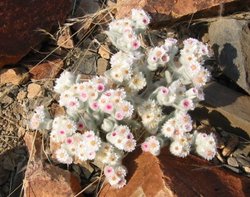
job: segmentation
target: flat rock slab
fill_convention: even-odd
[[[249,79],[250,72],[250,56],[249,58],[250,50],[250,30],[248,25],[250,21],[246,20],[241,20],[221,18],[216,21],[211,23],[209,27],[209,36],[210,42],[213,47],[217,61],[222,70],[224,75],[225,75],[235,82],[243,89],[250,95],[250,77]]]
[[[42,41],[43,37],[41,32],[39,32],[39,29],[42,29],[46,31],[50,31],[53,25],[57,25],[65,20],[67,15],[71,9],[72,0],[24,0],[26,1],[14,0],[11,1],[7,0],[1,0],[0,5],[0,69],[3,65],[16,63],[18,61],[24,56],[34,47]]]
[[[204,103],[210,111],[213,121],[211,124],[216,127],[220,127],[227,131],[230,131],[230,126],[242,131],[238,133],[241,137],[245,132],[245,137],[250,138],[250,96],[245,95],[235,91],[225,86],[215,82],[213,82],[206,87],[204,91],[205,93],[205,99]]]
[[[204,160],[195,156],[191,155],[186,158],[178,158],[170,154],[167,148],[164,148],[158,158],[148,153],[139,153],[138,151],[129,155],[125,160],[124,164],[128,167],[129,179],[128,184],[120,190],[111,188],[110,184],[105,184],[100,193],[100,197],[145,197],[149,197],[153,196],[160,197],[181,197],[200,196],[213,197],[217,196],[224,197],[241,197],[250,195],[250,179],[232,173],[225,170],[218,166],[215,166]]]

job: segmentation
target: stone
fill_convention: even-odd
[[[44,164],[40,161],[31,161],[28,165],[25,175],[24,184],[24,196],[29,197],[33,197],[37,196],[42,197],[52,197],[50,196],[57,197],[73,197],[80,192],[80,184],[78,179],[67,170],[64,170],[50,164]],[[77,195],[80,196],[82,195]]]
[[[222,154],[224,157],[228,157],[235,149],[238,145],[239,143],[239,137],[237,136],[231,136],[227,142],[226,146],[224,147],[222,151]]]
[[[235,167],[239,167],[239,165],[237,161],[234,157],[228,157],[227,162],[229,165]]]
[[[27,80],[29,76],[27,72],[24,69],[20,68],[11,68],[9,69],[4,69],[0,70],[0,84],[5,84],[10,83],[14,85],[19,85]]]
[[[113,189],[107,182],[103,187],[99,193],[99,197],[125,197],[129,196],[133,197],[142,196],[168,196],[166,197],[199,196],[213,197],[216,196],[233,196],[235,197],[250,196],[250,190],[249,186],[250,182],[248,178],[238,175],[217,167],[207,161],[192,155],[185,158],[179,158],[174,156],[169,153],[168,148],[163,148],[158,158],[148,153],[141,153],[138,151],[133,152],[126,157],[123,164],[128,167],[127,185],[121,189]]]
[[[41,96],[42,92],[42,87],[38,84],[34,83],[30,83],[32,84],[29,84],[27,90],[28,92],[27,97],[28,99],[32,99],[36,97]]]
[[[74,46],[74,45],[71,34],[70,29],[68,26],[66,27],[64,27],[61,31],[61,33],[59,37],[58,36],[57,44],[58,46],[64,48],[68,49],[72,49]]]
[[[103,58],[108,60],[109,58],[110,60],[110,51],[108,45],[101,45],[98,51],[98,54]]]
[[[243,89],[250,95],[250,81],[249,77],[250,71],[250,56],[249,58],[250,50],[250,30],[248,25],[249,21],[245,20],[228,19],[224,18],[221,18],[216,21],[211,23],[208,30],[209,34],[210,43],[214,49],[216,58],[218,62],[218,64],[221,68],[224,74],[239,85]]]
[[[99,58],[97,62],[97,73],[99,76],[104,75],[104,74],[107,69],[108,65],[108,61],[107,60],[103,58]]]
[[[243,166],[243,168],[245,172],[250,174],[250,167],[248,166]]]
[[[197,112],[200,110],[199,116],[195,116],[199,119],[203,116],[209,116],[210,124],[217,128],[220,128],[228,132],[230,132],[250,140],[250,97],[243,94],[235,91],[225,86],[215,82],[211,82],[204,90],[205,95],[205,99],[204,104],[208,110],[208,112],[203,111],[198,108],[196,111]]]
[[[71,6],[72,0],[61,0],[59,4],[57,1],[45,0],[30,0],[22,1],[16,0],[10,1],[6,0],[2,0],[0,4],[0,14],[1,22],[0,33],[0,68],[5,65],[10,64],[15,64],[23,57],[33,48],[37,46],[44,38],[44,32],[51,31],[52,27],[55,26],[59,23],[63,23],[72,7]]]
[[[25,144],[27,148],[29,153],[29,157],[30,161],[40,160],[41,158],[45,158],[44,153],[42,147],[42,138],[40,133],[36,132],[25,132],[24,134],[24,138]]]
[[[27,94],[28,93],[23,90],[22,90],[18,93],[17,98],[17,99],[19,102],[26,98]]]
[[[60,116],[64,116],[66,114],[65,109],[58,104],[56,103],[52,103],[51,108],[51,112],[54,118],[55,117]]]
[[[196,13],[203,10],[207,10],[215,7],[218,8],[220,4],[221,4],[233,2],[236,0],[218,0],[214,1],[198,0],[167,0],[169,1],[163,0],[119,0],[117,6],[116,18],[122,18],[126,16],[130,15],[131,9],[136,8],[141,8],[148,12],[152,17],[153,21],[151,24],[155,26],[155,25],[167,22],[169,22],[172,20],[178,19],[188,15]],[[209,13],[208,11],[208,14],[218,15],[218,10],[217,8],[215,13]],[[204,14],[203,12],[203,16],[204,18]]]
[[[38,80],[53,79],[55,78],[63,67],[64,65],[63,61],[60,59],[55,59],[57,60],[53,60],[42,63],[34,66],[30,67],[29,72],[31,74],[31,78],[34,80]]]

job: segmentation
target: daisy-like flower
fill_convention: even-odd
[[[157,103],[153,100],[149,100],[141,104],[138,108],[138,112],[140,116],[142,119],[143,126],[152,134],[153,134],[157,131],[158,127],[159,124],[163,117],[162,112],[162,110],[160,106],[156,104]]]
[[[132,9],[132,11],[131,18],[133,22],[136,29],[142,29],[142,30],[146,29],[150,22],[150,17],[144,10],[138,9]]]
[[[194,109],[194,104],[192,100],[188,98],[184,98],[186,99],[181,100],[180,105],[179,103],[181,110],[187,111],[190,110],[192,110]]]
[[[169,138],[173,138],[175,130],[174,124],[173,126],[169,121],[166,121],[163,126],[161,130],[161,132],[164,136]]]
[[[74,121],[70,120],[68,117],[64,116],[60,116],[55,118],[52,124],[52,130],[50,134],[50,137],[51,141],[58,142],[62,142],[64,141],[66,137],[70,136],[75,133],[76,129],[77,131],[77,126]]]
[[[165,47],[156,47],[152,49],[149,52],[147,61],[148,63],[148,69],[152,71],[154,71],[160,66],[164,66],[170,59],[170,58],[165,49],[163,48]]]
[[[35,108],[35,112],[31,118],[29,125],[31,129],[35,130],[40,129],[50,129],[51,127],[50,123],[51,123],[50,115],[49,114],[47,110],[46,111],[43,105],[42,105],[40,106],[39,106]]]
[[[105,175],[107,180],[110,184],[111,185],[116,188],[120,188],[124,186],[126,183],[125,177],[127,173],[127,171],[125,167],[123,166],[109,166],[109,165],[104,168],[104,175]]]
[[[115,114],[115,118],[116,120],[120,120],[124,119],[125,116],[123,111],[117,111]]]
[[[209,70],[208,72],[205,68],[201,68],[200,72],[195,76],[192,79],[192,83],[193,81],[194,86],[198,87],[202,87],[203,86],[208,82],[210,78],[210,75]]]
[[[68,71],[63,71],[65,72],[62,72],[59,78],[57,78],[55,82],[57,84],[54,87],[55,92],[59,93],[59,94],[64,92],[64,91],[69,89],[75,82],[76,78],[77,77],[72,74],[72,73]]]
[[[213,159],[216,154],[216,143],[215,138],[212,133],[208,135],[204,133],[196,133],[195,139],[196,151],[200,156],[208,160],[209,160]]]
[[[116,127],[115,126],[114,130],[106,135],[107,140],[111,143],[117,148],[121,150],[126,150],[124,151],[130,152],[135,149],[136,143],[136,142],[133,135],[130,131],[130,130],[127,126],[123,125],[120,125]]]
[[[141,145],[142,150],[146,152],[150,152],[152,154],[157,156],[158,154],[159,156],[160,150],[160,143],[156,137],[155,136],[151,136],[147,138],[146,138],[145,142]]]
[[[146,86],[146,80],[142,72],[141,72],[134,74],[130,80],[128,86],[129,84],[129,87],[133,90],[138,91],[142,89]]]
[[[55,155],[57,160],[61,163],[67,164],[71,164],[73,161],[72,157],[68,154],[67,150],[65,150],[65,149],[61,147],[61,148],[56,150]]]
[[[170,152],[174,155],[180,157],[185,157],[189,154],[190,150],[190,146],[186,144],[182,144],[181,141],[182,140],[175,140],[171,143],[170,148]]]
[[[120,102],[118,106],[117,106],[119,111],[122,111],[125,117],[127,118],[131,118],[132,114],[133,114],[134,108],[132,104],[129,102],[124,100]]]

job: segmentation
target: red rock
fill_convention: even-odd
[[[33,161],[28,164],[23,183],[24,183],[24,196],[27,197],[38,197],[36,196],[43,197],[72,197],[76,195],[81,190],[79,180],[73,175],[68,171],[61,169],[58,167],[48,164],[44,164],[40,161],[34,162]],[[82,195],[77,195],[80,196]]]
[[[40,160],[41,158],[45,158],[45,156],[42,147],[42,137],[40,133],[38,132],[27,132],[18,134],[24,136],[24,140],[28,150],[30,159],[32,161],[36,160]]]
[[[33,67],[30,66],[30,68],[29,73],[31,74],[31,78],[37,80],[48,79],[55,78],[58,73],[59,73],[62,68],[64,64],[62,60],[61,59],[57,59],[55,60],[54,60],[43,63],[36,65]]]
[[[109,184],[105,184],[100,193],[100,197],[126,197],[149,196],[166,197],[201,196],[212,197],[217,196],[226,197],[233,196],[235,197],[250,196],[250,190],[249,186],[250,182],[248,178],[234,174],[228,171],[221,169],[221,167],[215,166],[204,160],[195,156],[191,155],[186,158],[177,158],[169,153],[168,149],[164,148],[158,158],[148,153],[133,153],[126,157],[124,164],[128,167],[128,183],[123,189],[113,189]]]
[[[18,61],[23,57],[34,47],[41,42],[43,38],[42,33],[37,30],[41,29],[50,31],[53,26],[64,21],[68,13],[71,9],[71,0],[27,0],[23,1],[15,0],[10,1],[8,0],[2,0],[0,3],[0,69],[3,65],[16,63]]]
[[[141,8],[150,13],[153,18],[153,23],[157,23],[158,24],[162,22],[168,21],[172,19],[175,19],[195,13],[202,10],[206,10],[224,3],[232,2],[236,0],[209,0],[211,1],[203,0],[120,0],[118,1],[116,17],[119,18],[130,15],[131,9],[136,8]],[[218,11],[216,14],[218,15]],[[154,25],[156,24],[151,24]]]

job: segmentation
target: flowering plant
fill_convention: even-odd
[[[133,151],[138,143],[138,136],[144,137],[144,141],[141,145],[142,150],[156,155],[160,154],[160,148],[170,143],[170,152],[179,157],[186,157],[192,150],[202,157],[208,160],[212,159],[216,153],[216,141],[213,134],[199,133],[193,130],[193,123],[188,111],[193,110],[198,102],[204,99],[203,87],[210,78],[210,74],[202,65],[209,54],[208,47],[194,38],[189,38],[183,41],[183,48],[179,50],[176,39],[170,38],[166,39],[164,44],[150,49],[142,47],[140,38],[150,22],[150,16],[142,10],[133,9],[131,17],[114,21],[109,24],[109,28],[106,33],[113,44],[119,51],[111,57],[110,63],[111,68],[105,72],[105,76],[97,76],[86,82],[81,82],[79,77],[65,70],[57,80],[54,89],[60,96],[59,104],[66,109],[66,115],[52,118],[42,105],[37,108],[30,122],[30,127],[37,130],[42,129],[50,130],[50,141],[59,145],[54,152],[56,158],[59,162],[69,164],[73,162],[93,160],[105,165],[104,173],[109,183],[116,188],[122,188],[126,183],[126,168],[122,164],[123,153]],[[169,108],[175,109],[170,112],[164,113]]]

